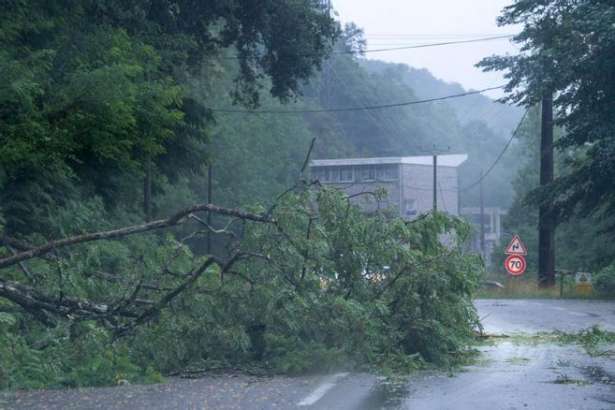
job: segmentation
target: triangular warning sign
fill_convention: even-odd
[[[506,254],[511,255],[527,255],[527,249],[524,243],[523,243],[518,235],[514,235],[510,243],[507,247],[505,251]]]

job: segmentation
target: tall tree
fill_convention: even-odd
[[[534,192],[533,199],[541,205],[548,226],[574,213],[605,212],[615,208],[615,191],[610,183],[614,175],[610,160],[615,152],[615,124],[610,113],[615,100],[615,60],[612,56],[615,49],[615,28],[612,24],[615,14],[615,6],[610,1],[568,0],[518,0],[506,8],[498,21],[500,25],[523,24],[523,30],[514,40],[523,46],[518,56],[498,56],[485,59],[478,65],[487,70],[505,70],[509,82],[506,88],[509,94],[506,100],[528,106],[539,103],[543,98],[553,95],[559,124],[565,127],[567,134],[556,144],[560,149],[569,151],[570,172]],[[549,254],[540,269],[550,269]],[[550,272],[543,272],[546,283],[551,283]],[[548,114],[550,104],[547,100],[542,109]],[[543,181],[548,182],[549,172],[545,172]]]
[[[103,2],[90,0],[28,1],[9,0],[3,3],[0,18],[0,74],[4,78],[0,90],[0,168],[5,176],[0,187],[0,201],[8,233],[42,232],[40,224],[44,207],[65,203],[73,198],[101,196],[109,209],[134,206],[148,218],[154,213],[152,202],[163,180],[176,178],[178,174],[198,171],[206,158],[211,114],[192,87],[195,78],[214,77],[216,72],[227,67],[234,72],[234,85],[229,88],[235,102],[255,106],[264,90],[283,101],[298,95],[300,84],[316,70],[338,34],[338,26],[322,2],[314,0],[288,1],[282,0],[244,1],[143,0],[139,1],[114,0]]]

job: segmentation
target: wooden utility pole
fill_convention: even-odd
[[[539,255],[538,261],[539,285],[542,287],[551,287],[555,285],[555,258],[554,239],[556,221],[550,205],[542,201],[539,208]],[[554,132],[553,115],[553,96],[551,92],[545,92],[542,99],[541,137],[540,164],[540,186],[544,187],[552,183],[554,178],[553,139]]]
[[[437,200],[437,158],[438,156],[435,152],[433,155],[433,209],[434,213],[438,211]]]
[[[484,191],[483,182],[484,174],[481,168],[480,181],[480,243],[481,255],[483,258],[483,260],[486,260],[485,241],[485,218],[484,195]]]
[[[207,198],[208,204],[213,204],[213,197],[212,199],[213,192],[213,168],[211,164],[208,167],[208,177]],[[211,255],[211,237],[212,215],[208,210],[207,215],[207,224],[208,226],[206,247],[208,255]]]

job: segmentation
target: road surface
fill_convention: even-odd
[[[373,375],[341,372],[324,376],[262,378],[239,375],[211,376],[194,380],[173,379],[163,385],[135,386],[73,390],[6,393],[0,396],[0,409],[221,409],[333,409],[337,410],[418,409],[492,410],[497,409],[615,409],[615,361],[607,356],[589,357],[581,347],[573,344],[529,343],[527,337],[498,338],[494,344],[481,347],[482,354],[475,364],[453,375],[442,372],[423,372],[402,382],[393,383]],[[558,300],[478,300],[476,304],[486,332],[490,334],[525,335],[558,330],[574,332],[596,325],[615,332],[615,302]]]

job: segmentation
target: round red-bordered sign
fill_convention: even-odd
[[[510,255],[505,259],[504,265],[509,274],[513,276],[519,276],[524,274],[527,266],[525,258],[521,255]]]

